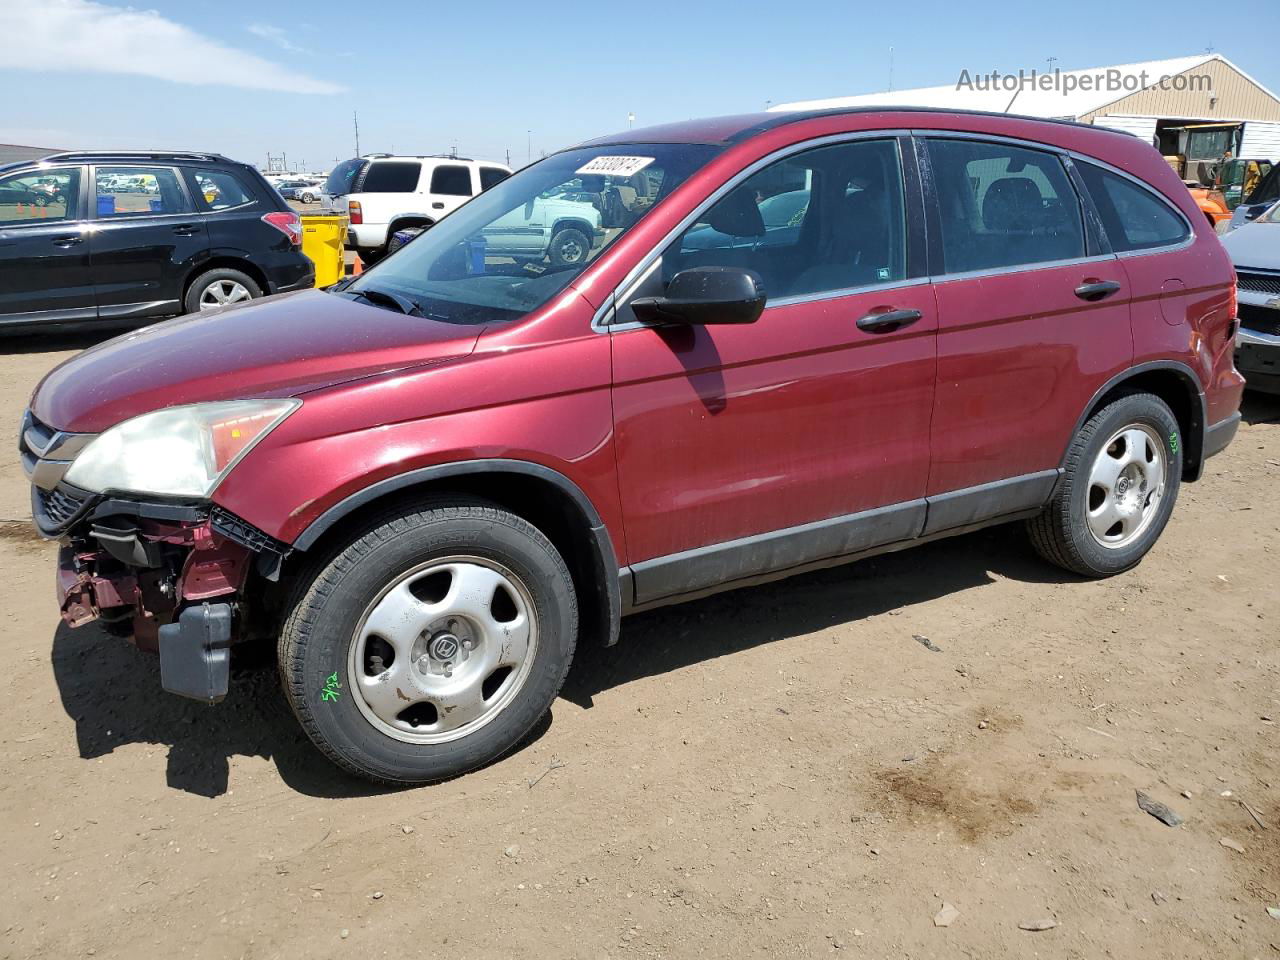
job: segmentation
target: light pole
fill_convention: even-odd
[[[531,162],[531,128],[527,132],[527,163]]]

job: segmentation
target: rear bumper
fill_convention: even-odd
[[[315,264],[298,250],[262,258],[259,263],[267,279],[268,293],[274,294],[306,289],[314,286]]]
[[[1203,445],[1203,457],[1207,459],[1221,452],[1231,443],[1235,436],[1241,420],[1241,415],[1238,411],[1223,420],[1206,428]]]

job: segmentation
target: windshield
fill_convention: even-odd
[[[355,158],[338,164],[333,168],[325,183],[325,192],[331,195],[340,196],[348,194],[358,172],[366,161],[362,158]]]
[[[345,294],[388,293],[407,300],[425,316],[454,323],[474,324],[516,319],[542,306],[575,279],[596,257],[721,149],[706,144],[626,144],[576,149],[557,154],[524,169],[470,201],[341,291]]]

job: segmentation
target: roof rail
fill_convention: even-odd
[[[90,150],[57,153],[41,158],[46,161],[138,160],[191,160],[225,162],[232,162],[226,157],[216,153],[188,151],[142,150]]]

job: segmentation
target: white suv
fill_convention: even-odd
[[[395,231],[410,227],[428,227],[478,193],[500,182],[510,175],[510,169],[501,164],[444,156],[393,156],[385,154],[371,154],[336,164],[322,190],[320,201],[327,210],[350,216],[347,246],[356,249],[364,262],[374,262],[386,253],[388,239]]]

